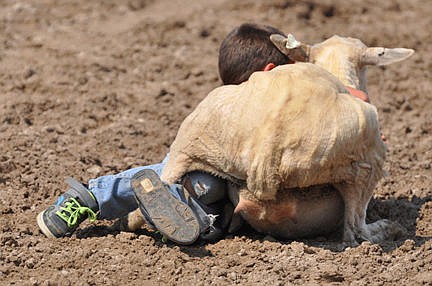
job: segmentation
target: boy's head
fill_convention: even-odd
[[[248,79],[252,72],[264,70],[268,64],[280,65],[285,64],[292,63],[287,56],[280,52],[274,44],[270,40],[270,34],[279,34],[285,36],[282,32],[275,28],[268,26],[245,23],[234,29],[226,36],[221,45],[219,51],[219,74],[224,84],[238,84]]]

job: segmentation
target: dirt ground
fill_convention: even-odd
[[[225,0],[201,1],[196,0],[62,1],[58,0],[24,1],[1,0],[0,12],[0,285],[227,285],[232,284],[265,285],[432,285],[432,85],[432,4],[430,0],[365,1]],[[369,46],[406,47],[415,49],[417,53],[405,62],[379,68],[370,68],[368,76],[371,100],[378,108],[383,131],[388,141],[387,177],[380,182],[369,208],[369,221],[386,218],[399,222],[409,230],[401,241],[390,241],[379,245],[365,242],[358,247],[344,250],[336,236],[293,241],[280,241],[247,228],[214,244],[197,243],[189,248],[162,243],[160,235],[146,229],[133,233],[116,233],[106,230],[110,222],[84,223],[79,231],[70,238],[51,240],[40,234],[35,222],[36,215],[66,190],[65,177],[73,176],[85,182],[99,175],[118,172],[132,167],[158,162],[164,157],[182,121],[211,90],[221,84],[217,71],[217,55],[219,43],[232,28],[244,22],[266,23],[295,34],[298,39],[312,44],[335,34],[358,37]]]

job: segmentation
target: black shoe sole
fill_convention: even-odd
[[[189,245],[196,241],[199,235],[199,224],[197,219],[191,208],[170,194],[167,186],[163,184],[158,175],[152,169],[143,169],[132,177],[131,184],[140,208],[143,213],[147,213],[155,226],[160,232],[170,240],[181,245]]]

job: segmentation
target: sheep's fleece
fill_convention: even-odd
[[[162,173],[162,180],[171,183],[178,181],[187,172],[198,170],[206,171],[234,182],[246,182],[248,188],[258,199],[267,200],[274,199],[277,191],[289,188],[304,187],[326,183],[337,183],[350,182],[355,176],[354,162],[366,162],[374,168],[376,177],[381,177],[382,167],[385,155],[385,146],[381,140],[376,107],[350,95],[343,84],[335,76],[317,66],[307,62],[280,66],[270,71],[254,73],[247,82],[237,85],[222,86],[212,91],[183,122],[171,147],[169,159]]]

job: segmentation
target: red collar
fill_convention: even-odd
[[[349,91],[351,95],[360,99],[368,103],[370,103],[370,101],[369,97],[364,91],[347,86],[346,87],[348,91]]]

